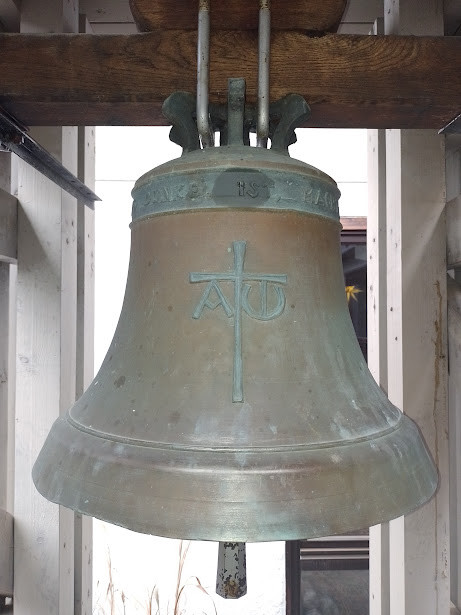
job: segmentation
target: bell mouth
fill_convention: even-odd
[[[433,495],[437,486],[437,472],[414,423],[403,414],[397,428],[377,437],[348,445],[296,450],[258,451],[226,451],[182,450],[118,442],[79,430],[65,417],[56,421],[33,469],[33,480],[38,490],[48,499],[77,511],[140,532],[169,537],[203,540],[251,542],[311,538],[351,531],[386,521],[417,509]]]

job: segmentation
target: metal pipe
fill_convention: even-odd
[[[260,0],[259,17],[259,27],[258,50],[259,54],[258,61],[258,107],[257,130],[257,147],[267,147],[267,143],[269,132],[269,100],[270,46],[271,17],[270,12],[270,0]]]
[[[198,27],[197,69],[197,124],[198,130],[203,147],[214,146],[214,134],[210,124],[208,98],[209,100],[209,66],[210,44],[210,4],[209,0],[199,0]]]

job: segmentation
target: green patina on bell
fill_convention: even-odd
[[[163,536],[235,542],[300,539],[341,533],[383,522],[416,509],[430,498],[437,487],[437,472],[416,425],[393,406],[370,375],[354,334],[347,307],[340,254],[339,192],[334,181],[322,172],[287,155],[295,124],[309,113],[305,101],[290,96],[271,107],[271,150],[248,147],[248,134],[254,123],[253,110],[244,108],[241,80],[231,83],[228,115],[220,106],[211,110],[215,127],[221,131],[221,147],[200,149],[189,95],[174,95],[165,106],[175,125],[172,137],[184,145],[184,155],[141,176],[133,191],[132,251],[125,299],[118,326],[102,367],[90,387],[63,418],[56,420],[34,467],[33,477],[39,491],[49,499],[73,509],[134,530]]]

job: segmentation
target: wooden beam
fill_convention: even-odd
[[[196,91],[196,34],[187,30],[128,35],[62,35],[0,34],[0,105],[28,125],[163,125],[167,123],[161,114],[161,104],[170,93],[177,90]],[[318,38],[310,38],[298,32],[281,32],[272,34],[271,99],[275,100],[290,92],[302,94],[312,107],[311,127],[412,128],[440,128],[459,113],[461,105],[461,37],[432,37],[328,35]],[[211,37],[211,101],[225,103],[228,77],[246,77],[249,101],[256,101],[257,49],[256,34],[252,32],[225,32]]]
[[[270,4],[272,28],[280,30],[295,29],[309,31],[335,31],[340,22],[346,6],[346,0],[323,0],[315,2],[311,0],[273,0]],[[146,31],[174,29],[196,30],[199,6],[198,0],[144,0],[130,0],[131,11],[140,31]],[[258,30],[258,3],[245,0],[226,0],[226,2],[212,2],[210,14],[211,23],[213,30]]]
[[[87,17],[90,24],[99,23],[109,24],[133,23],[133,17],[130,9],[128,0],[99,0],[96,2],[93,0],[79,0],[79,12]]]

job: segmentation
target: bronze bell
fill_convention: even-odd
[[[341,264],[337,184],[326,174],[288,156],[287,147],[293,139],[293,127],[309,112],[306,103],[293,95],[271,106],[271,150],[249,147],[247,138],[254,118],[244,106],[238,84],[231,84],[228,122],[222,108],[213,109],[214,123],[221,131],[222,147],[199,149],[197,132],[185,110],[192,109],[188,95],[178,94],[167,101],[167,114],[176,124],[172,136],[183,143],[186,153],[139,178],[133,191],[132,249],[125,299],[116,333],[97,377],[64,418],[56,420],[34,467],[33,477],[38,490],[47,498],[75,510],[141,532],[162,536],[221,541],[254,541],[287,540],[330,535],[373,525],[412,511],[428,500],[437,488],[437,472],[416,425],[390,403],[369,372],[357,342],[347,308]]]

